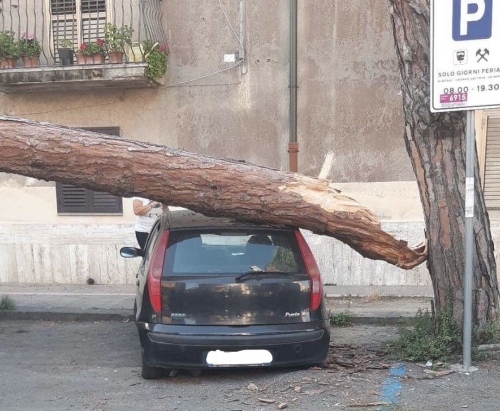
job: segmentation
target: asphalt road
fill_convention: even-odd
[[[2,321],[0,325],[0,411],[94,410],[99,411],[155,410],[170,411],[214,410],[223,411],[276,410],[280,404],[291,410],[356,410],[355,404],[362,405],[364,410],[463,410],[497,410],[500,396],[495,389],[500,384],[499,361],[489,361],[476,373],[469,375],[454,374],[429,380],[418,365],[405,365],[406,374],[401,377],[389,377],[393,370],[387,368],[391,363],[377,347],[395,333],[395,327],[359,326],[340,329],[334,332],[335,345],[326,367],[321,369],[241,370],[206,371],[197,377],[181,372],[175,376],[156,381],[145,381],[140,376],[140,349],[134,324],[117,322],[101,323],[67,323]],[[389,401],[387,396],[398,405],[389,407],[375,405]]]

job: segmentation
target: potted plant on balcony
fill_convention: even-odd
[[[76,51],[76,61],[78,65],[84,65],[86,64],[85,55],[87,53],[87,49],[88,47],[86,43],[81,43],[77,50]]]
[[[72,41],[68,39],[63,39],[59,44],[58,52],[61,63],[64,66],[73,65],[74,61],[74,56],[73,43]]]
[[[14,32],[10,31],[0,31],[0,68],[14,68],[16,65],[16,61],[19,57],[18,47],[17,43],[14,39]]]
[[[81,43],[76,53],[77,57],[77,64],[82,65],[93,64],[93,48],[91,44],[83,43]]]
[[[30,68],[39,66],[39,59],[42,49],[40,42],[36,38],[33,33],[26,34],[25,32],[21,32],[21,35],[18,44],[19,52],[22,59],[25,67]]]
[[[105,45],[105,41],[102,39],[97,39],[96,42],[91,44],[91,50],[93,54],[93,63],[96,64],[105,64],[105,56],[106,52]]]
[[[104,27],[104,34],[107,52],[111,63],[123,63],[124,47],[126,45],[131,46],[131,42],[133,30],[126,25],[119,27],[111,23],[107,23]]]
[[[143,47],[145,58],[147,64],[146,71],[146,77],[151,79],[155,79],[163,77],[166,71],[168,64],[168,43],[162,43],[154,42],[150,40],[143,41]]]

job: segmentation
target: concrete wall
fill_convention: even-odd
[[[242,65],[221,73],[212,74],[231,67],[233,63],[223,63],[224,54],[237,52],[239,45],[228,24],[217,0],[170,0],[163,3],[165,26],[171,50],[165,86],[154,90],[129,90],[77,93],[41,93],[0,95],[0,112],[13,116],[73,126],[120,126],[123,137],[153,142],[204,154],[239,159],[279,169],[288,169],[289,112],[289,0],[222,1],[232,27],[240,34],[240,4],[246,4],[243,30],[246,59]],[[317,175],[329,150],[335,154],[334,167],[329,177],[336,182],[363,181],[412,181],[413,176],[402,138],[401,98],[399,94],[399,79],[386,0],[299,1],[299,171],[308,175]]]
[[[0,188],[0,283],[16,282],[25,283],[83,283],[90,277],[100,284],[134,284],[138,259],[122,259],[119,255],[119,248],[123,246],[135,246],[136,242],[133,228],[134,218],[130,199],[124,199],[124,216],[57,216],[54,184],[37,182],[39,186],[31,187],[19,187],[20,176],[4,180]],[[430,278],[424,265],[408,271],[402,270],[383,262],[366,259],[335,239],[304,232],[318,262],[325,284],[350,285],[430,285]],[[417,244],[424,239],[422,212],[415,182],[389,182],[384,183],[348,183],[335,185],[347,195],[358,200],[373,210],[383,220],[383,228],[411,244]]]
[[[163,3],[164,21],[171,52],[165,86],[158,89],[14,94],[0,96],[0,114],[79,127],[119,126],[122,137],[161,144],[199,153],[242,160],[278,169],[288,169],[289,111],[289,0],[222,0],[223,10],[217,0],[170,0]],[[398,224],[390,229],[419,238],[418,217],[408,210],[420,207],[411,193],[407,206],[394,211],[393,193],[404,190],[414,177],[402,138],[403,126],[398,73],[386,0],[305,0],[299,2],[299,111],[298,116],[299,172],[317,176],[329,151],[333,152],[333,166],[327,176],[335,183],[345,183],[364,200],[371,198],[386,220]],[[131,282],[136,263],[116,262],[117,247],[134,243],[130,202],[124,202],[125,215],[121,217],[57,216],[54,184],[16,176],[0,175],[0,282],[81,282],[87,275],[105,283]],[[312,241],[327,283],[341,284],[401,281],[399,270],[366,261],[333,240],[318,238]],[[245,10],[241,33],[246,54],[243,64],[236,67],[222,61],[225,53],[235,53],[241,47],[232,32],[224,13],[239,37],[241,4]],[[408,277],[412,283],[426,282],[422,273]],[[407,223],[416,221],[417,228],[408,228]],[[77,269],[68,267],[78,260]]]

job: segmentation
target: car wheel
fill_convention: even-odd
[[[146,364],[144,360],[144,356],[142,356],[142,367],[141,374],[144,379],[158,379],[162,377],[163,375],[163,369],[158,367],[151,367]]]

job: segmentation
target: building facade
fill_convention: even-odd
[[[387,230],[414,243],[423,240],[423,220],[415,179],[404,145],[401,91],[388,5],[385,0],[298,0],[297,55],[297,111],[296,136],[290,118],[292,1],[288,0],[95,0],[42,0],[32,3],[21,0],[2,1],[3,31],[12,31],[16,39],[30,29],[43,48],[37,68],[25,68],[19,58],[15,68],[0,68],[0,114],[92,130],[208,155],[239,160],[288,171],[290,141],[298,142],[298,172],[329,179],[347,194],[375,210]],[[133,284],[137,262],[118,258],[119,247],[135,244],[131,200],[19,176],[0,173],[0,282],[41,283],[83,283],[89,277],[102,284]],[[308,235],[327,284],[382,285],[428,285],[431,281],[424,266],[406,272],[384,263],[367,260],[332,238]],[[105,23],[134,30],[122,64],[103,64],[62,66],[57,50],[62,39],[70,39],[75,49],[104,37]],[[491,195],[490,205],[495,209],[495,154],[487,146],[497,135],[500,112],[478,113],[478,130],[485,183]],[[169,45],[168,68],[163,78],[148,78],[144,41]]]

